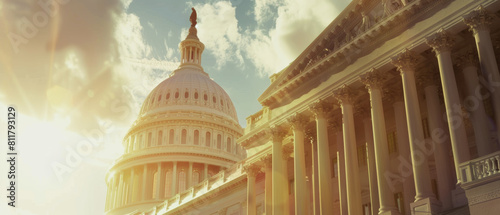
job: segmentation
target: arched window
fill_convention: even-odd
[[[194,132],[194,145],[199,145],[199,132],[200,131],[196,130]]]
[[[184,129],[182,130],[181,139],[181,144],[186,144],[187,140],[187,133],[186,129]]]
[[[159,131],[158,134],[158,140],[157,145],[160,145],[158,146],[162,145],[163,132],[161,131]]]
[[[223,105],[224,104],[222,99],[220,101],[222,107]]]
[[[151,147],[152,138],[152,134],[150,131],[148,134],[147,145],[147,147]]]
[[[171,190],[172,184],[172,172],[173,171],[169,170],[166,172],[165,179],[165,197],[169,198],[170,197],[172,196]]]
[[[176,92],[175,95],[176,100],[179,96],[179,92]]]
[[[189,92],[186,91],[185,94],[185,98],[188,98],[189,96]]]
[[[228,136],[227,141],[227,152],[231,152],[232,149],[231,140]]]
[[[221,149],[222,145],[221,147],[222,143],[222,138],[220,134],[218,134],[217,139],[217,149]]]
[[[205,142],[206,140],[206,146],[209,147],[211,146],[211,136],[210,132],[206,132],[206,137]]]
[[[186,174],[184,170],[181,170],[181,173],[180,171],[178,176],[179,186],[179,193],[183,192],[186,188]]]
[[[194,97],[196,99],[198,99],[198,94],[199,93],[195,92]]]
[[[158,182],[157,178],[158,180],[158,174],[160,173],[156,172],[155,172],[153,176],[153,189],[152,196],[149,196],[153,198],[151,199],[155,199],[157,196],[158,195],[156,187],[157,187],[159,182]]]
[[[216,98],[217,97],[213,96],[213,103],[216,103]]]
[[[192,175],[192,185],[195,185],[199,183],[200,175],[199,171],[194,171]]]
[[[169,133],[169,144],[174,144],[174,129],[171,129]]]
[[[207,101],[208,99],[208,98],[207,94],[204,94],[204,100]]]
[[[168,93],[167,92],[166,99],[169,99],[170,97],[170,93]]]
[[[158,101],[161,101],[161,95],[158,96]]]

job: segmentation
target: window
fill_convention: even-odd
[[[169,144],[174,144],[174,131],[172,128],[169,133]]]
[[[211,137],[211,136],[210,132],[206,132],[206,137],[205,142],[206,140],[206,146],[209,147],[210,147]]]
[[[192,177],[192,185],[195,185],[199,183],[200,175],[199,171],[194,171]]]
[[[221,106],[223,106],[223,100],[222,99],[220,100]]]
[[[198,99],[198,94],[199,93],[195,92],[194,97],[196,99]]]
[[[389,150],[389,154],[390,154],[394,153],[398,151],[396,131],[392,131],[394,132],[389,132],[387,135],[388,144]]]
[[[401,214],[404,214],[404,200],[402,192],[397,192],[399,193],[395,193],[394,196],[395,202],[398,209]]]
[[[160,131],[158,133],[158,141],[157,145],[162,145],[162,139],[163,133],[164,132]]]
[[[423,118],[422,120],[422,124],[424,133],[424,138],[428,138],[430,137],[430,133],[429,129],[428,120],[427,118]]]
[[[187,133],[186,129],[184,129],[182,130],[181,139],[181,144],[186,144],[187,140],[186,141],[187,137]]]
[[[158,101],[162,100],[161,99],[161,95],[158,96]]]
[[[176,92],[175,95],[176,100],[179,96],[179,92]]]
[[[221,147],[222,142],[222,138],[220,134],[218,134],[217,139],[217,149],[221,149],[222,145]]]
[[[213,103],[216,103],[216,98],[217,97],[213,96]]]
[[[166,99],[169,99],[170,97],[170,93],[168,93],[167,92]]]
[[[185,94],[185,98],[188,98],[189,96],[189,94],[186,90]]]
[[[152,134],[150,131],[148,134],[147,147],[151,147],[152,138]]]
[[[204,100],[207,101],[208,99],[208,98],[207,94],[204,94]]]
[[[186,188],[186,174],[184,170],[181,170],[181,171],[178,176],[179,188],[179,193],[183,192]]]
[[[160,195],[155,191],[157,191],[156,187],[157,187],[159,182],[158,182],[157,178],[158,180],[158,172],[155,172],[153,176],[153,190],[152,195],[153,196],[148,196],[153,199],[157,197],[157,195]]]
[[[194,145],[199,145],[199,132],[200,131],[196,130],[194,132]]]
[[[338,164],[337,157],[333,158],[332,159],[331,175],[332,178],[337,178],[338,174]]]
[[[171,192],[172,182],[172,172],[173,171],[169,170],[166,172],[165,179],[165,197],[170,197],[172,196]]]
[[[227,141],[227,152],[231,152],[232,149],[231,144],[231,140],[228,136]]]
[[[361,166],[366,165],[367,163],[367,155],[366,144],[362,144],[364,145],[357,146],[358,156],[358,165]]]
[[[362,205],[363,209],[363,215],[372,215],[371,212],[371,203],[367,203]]]

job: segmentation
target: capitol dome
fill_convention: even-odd
[[[180,43],[181,60],[180,65],[172,74],[152,90],[144,102],[137,119],[132,125],[123,140],[124,154],[117,159],[107,173],[106,178],[107,188],[106,214],[126,214],[151,207],[168,199],[189,191],[189,188],[198,184],[246,157],[246,151],[235,141],[242,135],[243,130],[239,124],[235,108],[228,94],[215,82],[211,79],[201,66],[201,58],[204,46],[199,40],[195,26],[196,14],[193,9],[192,24],[186,39]]]
[[[208,114],[213,114],[224,118],[238,124],[238,121],[235,108],[230,98],[227,94],[217,83],[210,79],[209,75],[200,69],[195,67],[182,67],[174,71],[171,76],[159,84],[149,95],[144,102],[139,115],[143,117],[160,113],[172,112],[186,110],[194,110]]]

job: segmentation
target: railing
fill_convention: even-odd
[[[494,175],[500,175],[500,151],[496,152],[488,155],[460,164],[460,171],[462,178],[462,183],[468,183],[488,177]]]

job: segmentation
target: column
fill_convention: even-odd
[[[442,204],[442,210],[448,210],[452,208],[452,199],[451,192],[453,185],[450,168],[452,167],[448,154],[449,150],[449,140],[447,135],[441,135],[446,134],[442,114],[438,93],[439,80],[438,73],[427,69],[421,77],[425,94],[427,109],[427,116],[430,132],[431,130],[431,140],[434,147],[434,155],[436,170],[436,176],[439,198]]]
[[[372,214],[378,214],[380,206],[379,200],[378,183],[376,167],[375,151],[374,146],[372,128],[372,121],[368,118],[364,118],[363,123],[365,135],[365,139],[368,157],[367,155],[368,160],[367,165],[367,169],[369,178],[370,198]],[[363,113],[358,113],[363,116],[367,115],[364,109],[357,110]]]
[[[116,175],[113,176],[112,191],[112,200],[111,209],[113,209],[117,207],[116,203],[117,201],[116,202],[117,194],[117,179]]]
[[[312,187],[312,200],[313,214],[319,214],[320,212],[319,190],[318,177],[318,163],[317,154],[318,154],[317,150],[316,137],[317,137],[316,133],[317,133],[315,128],[313,129],[309,129],[306,131],[306,135],[309,140],[311,144],[311,169],[312,175],[311,173]]]
[[[333,132],[334,130],[336,137],[337,153],[338,179],[337,177],[338,183],[339,194],[340,210],[340,215],[347,215],[348,213],[347,196],[346,184],[345,163],[344,150],[343,137],[342,124],[338,122],[337,122],[332,123]]]
[[[128,203],[132,203],[135,200],[134,197],[136,194],[132,191],[134,191],[134,178],[135,174],[134,171],[134,167],[132,167],[130,171],[131,171],[130,177],[130,181],[129,184],[130,182],[129,189],[129,193],[128,197],[129,195]]]
[[[283,164],[283,175],[285,176],[285,180],[284,185],[285,183],[285,189],[281,191],[285,193],[284,200],[284,208],[283,213],[286,214],[290,214],[290,184],[288,176],[289,176],[288,167],[288,161],[291,156],[293,152],[293,147],[283,146],[282,149],[282,158],[284,163]]]
[[[411,214],[409,205],[412,203],[416,194],[414,183],[414,179],[412,176],[412,168],[410,148],[408,130],[406,119],[406,115],[405,108],[403,100],[403,93],[401,89],[392,89],[393,95],[390,99],[393,102],[394,116],[396,127],[396,136],[398,144],[399,157],[401,164],[405,164],[406,172],[400,172],[403,179],[403,195],[405,208],[405,214]],[[402,167],[401,170],[405,170]]]
[[[295,181],[294,185],[295,189],[295,214],[307,214],[306,202],[309,201],[306,186],[307,186],[306,181],[305,155],[304,148],[304,126],[306,126],[308,122],[307,118],[301,114],[296,113],[287,119],[291,125],[294,137],[294,175]]]
[[[158,164],[157,171],[157,175],[156,179],[157,183],[156,192],[156,197],[154,197],[158,200],[160,200],[162,196],[160,194],[162,186],[163,183],[161,182],[162,176],[162,164],[160,161]]]
[[[208,179],[208,164],[205,163],[204,166],[204,180]]]
[[[385,177],[386,172],[390,171],[390,164],[385,119],[383,107],[382,94],[383,76],[377,70],[373,69],[361,76],[361,80],[366,86],[370,95],[371,113],[374,144],[375,145],[374,149],[376,161],[376,168],[379,196],[379,204],[380,206],[378,214],[400,214],[396,207],[393,194]]]
[[[464,18],[464,22],[469,26],[472,31],[476,42],[476,46],[479,56],[480,67],[489,83],[488,89],[492,95],[492,99],[497,131],[497,135],[500,135],[500,75],[491,39],[489,26],[491,25],[494,19],[494,15],[487,11],[481,5],[478,8],[470,13]]]
[[[470,160],[468,143],[464,123],[462,116],[462,110],[459,98],[457,85],[456,83],[451,56],[451,49],[454,43],[454,39],[445,31],[441,29],[434,37],[433,39],[429,39],[427,42],[433,49],[436,54],[438,62],[440,73],[447,116],[450,138],[452,145],[457,179],[457,183],[460,184],[462,180],[459,168],[460,163]]]
[[[193,163],[194,162],[189,162],[188,172],[187,177],[188,177],[187,180],[187,185],[186,187],[188,188],[192,186],[193,186],[192,181],[193,164]]]
[[[106,183],[107,183],[107,192],[106,196],[105,211],[108,211],[110,208],[111,193],[111,189],[109,188],[111,188],[110,184],[111,186],[109,179],[108,180]]]
[[[272,214],[272,154],[269,154],[262,158],[263,164],[264,162],[265,174],[265,214]]]
[[[425,142],[417,91],[415,80],[415,67],[417,59],[416,54],[412,51],[405,49],[397,58],[393,60],[393,64],[396,65],[402,77],[402,81],[408,129],[412,163],[416,194],[414,203],[410,204],[412,215],[415,211],[419,211],[423,213],[436,213],[439,209],[436,204],[436,200],[432,191],[430,174],[427,157],[421,149],[425,149]]]
[[[177,187],[178,189],[177,182],[177,161],[174,161],[173,164],[172,181],[171,187],[172,185],[171,192],[171,196],[174,196],[177,192]]]
[[[256,176],[258,173],[260,168],[254,164],[245,167],[245,171],[247,172],[247,215],[256,215],[256,199],[255,184]]]
[[[143,201],[147,200],[146,195],[147,197],[147,186],[148,184],[147,177],[148,179],[147,174],[148,176],[147,164],[145,164],[143,168],[143,178],[142,183],[143,181],[142,188],[142,193],[141,200]]]
[[[273,126],[269,131],[272,143],[272,173],[273,171],[272,180],[272,195],[273,215],[281,215],[285,213],[283,213],[284,207],[284,202],[285,196],[283,193],[285,189],[285,183],[287,180],[283,173],[284,168],[283,166],[282,141],[286,133],[281,127],[277,127]]]
[[[325,102],[326,101],[319,100],[310,106],[310,108],[313,112],[316,120],[317,142],[318,162],[318,180],[319,184],[320,204],[320,215],[326,215],[333,214],[333,201],[331,193],[330,183],[331,171],[331,165],[329,153],[328,133],[327,128],[327,121],[326,116],[332,108],[332,105]],[[361,209],[361,203],[360,206]]]
[[[469,50],[459,58],[458,66],[462,71],[464,78],[467,97],[465,98],[464,103],[471,114],[470,119],[473,126],[476,145],[478,153],[478,157],[480,157],[488,154],[495,150],[492,146],[492,144],[488,119],[485,111],[484,104],[480,91],[481,87],[478,76],[477,61],[477,57],[473,51]]]
[[[334,91],[334,97],[337,99],[341,106],[342,112],[343,130],[345,163],[347,196],[348,214],[362,214],[361,190],[360,186],[358,161],[357,154],[356,139],[354,127],[353,104],[352,105],[354,95],[348,86],[344,85]]]
[[[119,178],[118,189],[117,194],[118,192],[117,197],[117,201],[116,206],[119,207],[121,206],[121,204],[123,196],[123,188],[124,184],[122,183],[124,183],[123,176],[123,172],[121,172]]]

